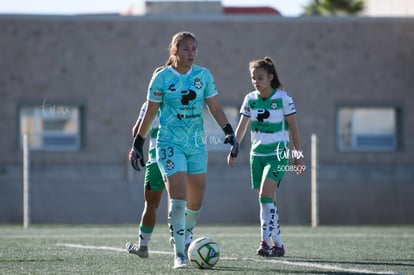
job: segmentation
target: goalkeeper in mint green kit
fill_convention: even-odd
[[[194,64],[197,50],[197,40],[191,32],[179,32],[173,36],[169,50],[172,65],[166,67],[155,75],[149,85],[147,100],[147,111],[141,124],[130,154],[130,160],[133,167],[139,170],[139,164],[145,165],[142,150],[143,144],[154,118],[159,114],[160,124],[156,145],[157,153],[157,163],[164,177],[170,200],[170,229],[174,246],[174,268],[183,268],[187,266],[186,245],[185,240],[191,235],[201,209],[205,191],[207,166],[207,150],[204,142],[203,119],[202,114],[205,103],[216,122],[223,130],[225,137],[224,143],[232,145],[231,154],[236,157],[238,150],[238,144],[231,126],[218,102],[216,89],[213,77],[209,70]]]

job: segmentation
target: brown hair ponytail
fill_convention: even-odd
[[[270,57],[266,56],[262,59],[258,60],[254,60],[249,63],[249,69],[261,68],[265,70],[268,74],[272,74],[273,78],[271,82],[271,86],[273,89],[277,88],[281,89],[283,88],[282,84],[279,79],[273,60]]]

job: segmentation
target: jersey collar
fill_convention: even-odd
[[[182,74],[175,70],[172,66],[171,64],[170,66],[167,67],[171,70],[169,71],[173,72],[173,73],[178,76],[183,75],[188,75],[186,76],[190,75],[193,69],[193,64],[191,67],[185,74]]]
[[[256,91],[258,98],[260,98],[262,100],[266,100],[273,97],[277,92],[278,90],[278,88],[275,88],[271,93],[266,99],[262,99],[264,98],[262,97],[260,92],[258,91]]]

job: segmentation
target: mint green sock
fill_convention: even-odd
[[[194,227],[195,227],[201,208],[198,210],[191,210],[187,208],[186,209],[186,213],[185,220],[186,224],[185,239],[186,240],[185,243],[187,244],[191,243],[192,233]]]
[[[171,202],[170,206],[171,206],[170,226],[172,231],[172,235],[174,239],[175,245],[174,247],[175,251],[175,255],[179,256],[180,255],[185,255],[184,249],[185,245],[185,211],[187,202],[183,200],[170,199],[170,203]]]

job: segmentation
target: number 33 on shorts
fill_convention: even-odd
[[[165,148],[160,148],[158,152],[159,152],[159,159],[161,160],[165,160],[167,157],[170,158],[174,156],[174,148],[170,146],[169,146]]]

